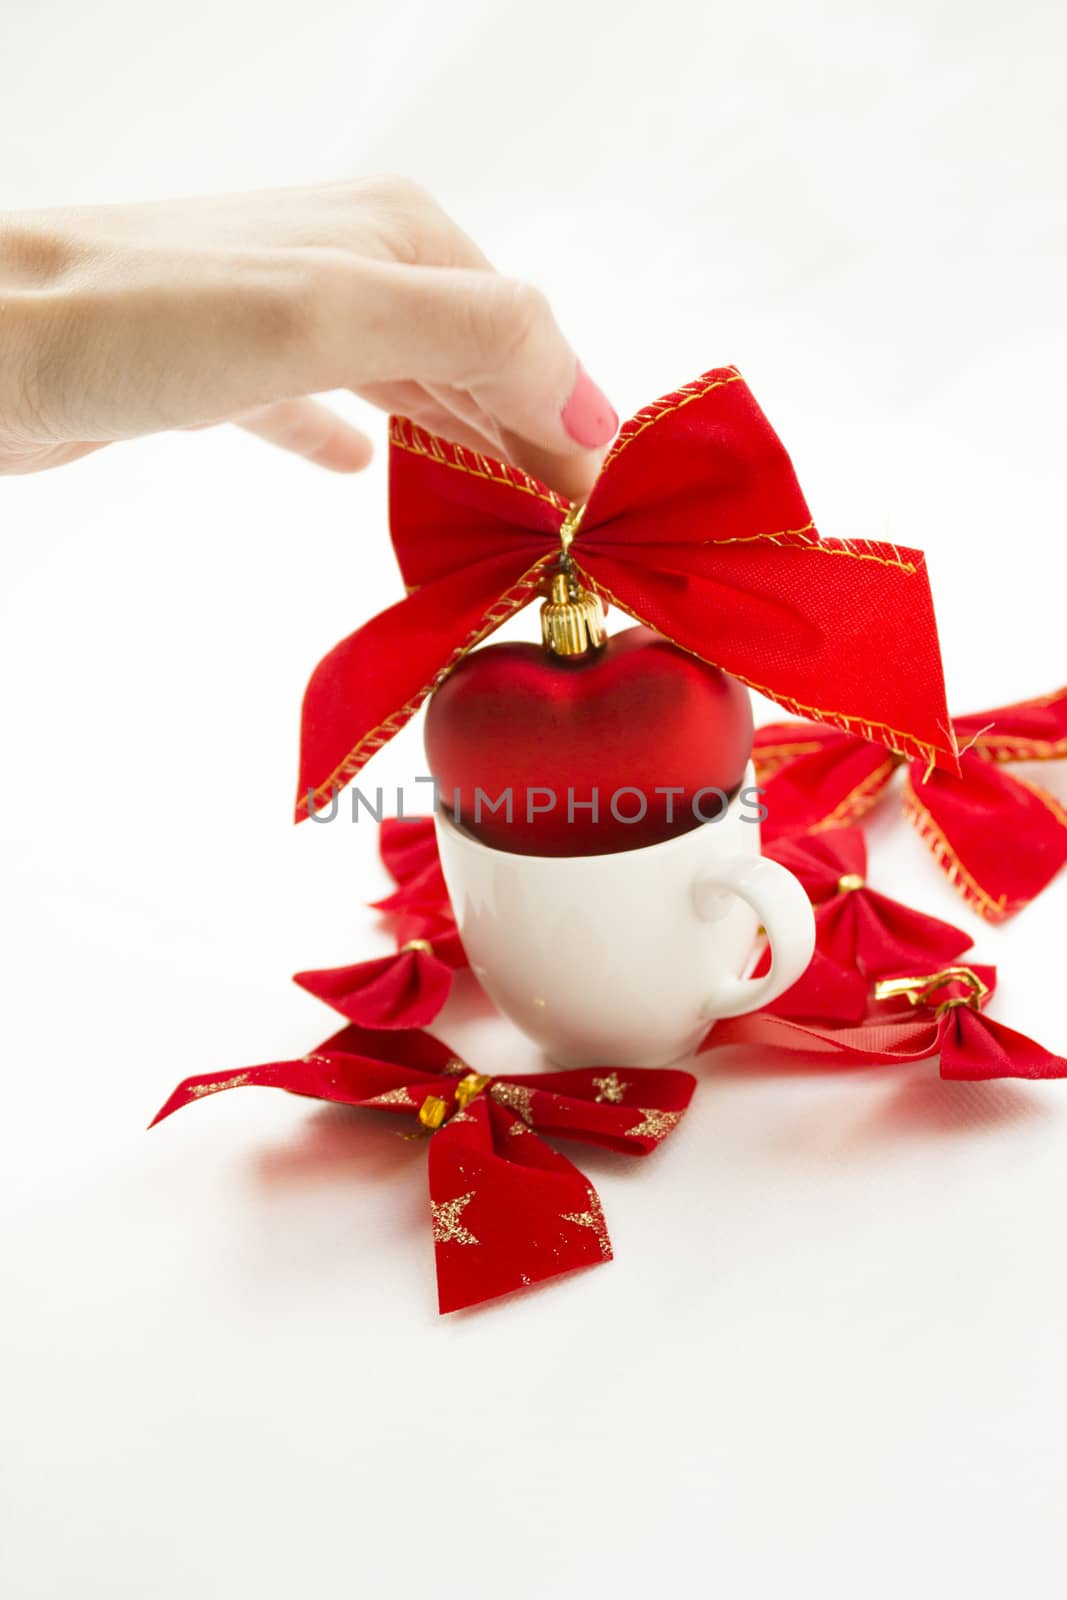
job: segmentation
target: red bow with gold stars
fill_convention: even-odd
[[[350,1106],[374,1108],[414,1119],[417,1133],[429,1134],[429,1185],[440,1312],[459,1310],[612,1256],[599,1196],[587,1178],[539,1135],[570,1138],[626,1154],[643,1156],[654,1150],[679,1122],[696,1087],[692,1074],[674,1070],[591,1068],[502,1077],[476,1073],[444,1043],[421,1031],[384,1031],[348,1026],[302,1058],[186,1078],[154,1118],[152,1126],[189,1103],[229,1089],[260,1085]]]

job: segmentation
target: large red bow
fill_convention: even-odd
[[[956,748],[947,712],[931,596],[922,553],[884,543],[820,540],[788,457],[736,369],[723,367],[646,407],[621,428],[585,506],[570,553],[580,580],[625,612],[801,716],[814,717],[955,772]],[[430,435],[400,417],[391,420],[391,532],[408,596],[337,645],[314,670],[304,698],[297,819],[327,801],[410,718],[461,657],[532,599],[561,550],[561,529],[577,527],[577,508],[524,472]]]
[[[629,1155],[648,1155],[678,1123],[696,1087],[692,1074],[668,1069],[586,1069],[504,1077],[477,1074],[445,1044],[423,1032],[384,1032],[349,1026],[302,1058],[186,1078],[153,1119],[153,1126],[183,1106],[221,1091],[255,1085],[279,1088],[295,1094],[413,1117],[432,1137],[429,1150],[429,1185],[441,1313],[478,1303],[612,1256],[598,1193],[581,1172],[537,1135],[570,1138]]]
[[[928,771],[920,760],[911,763],[904,782],[904,808],[950,880],[979,913],[990,921],[1001,921],[1026,906],[1067,863],[1067,810],[1041,788],[1003,771],[1003,763],[1054,759],[1067,756],[1067,691],[953,719],[961,751],[959,776]],[[901,757],[885,746],[810,723],[777,723],[756,729],[754,757],[768,813],[762,829],[766,842],[856,822],[882,795]]]

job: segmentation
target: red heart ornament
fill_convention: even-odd
[[[614,634],[598,652],[567,659],[525,642],[490,645],[465,656],[431,698],[424,730],[429,768],[438,781],[442,805],[467,831],[490,846],[521,854],[568,856],[614,853],[657,843],[716,818],[741,781],[754,736],[748,691],[736,680],[679,649],[648,628],[636,627]]]

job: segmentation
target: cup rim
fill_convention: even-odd
[[[575,856],[546,855],[507,851],[485,843],[459,828],[440,806],[434,813],[435,825],[459,845],[471,852],[493,858],[565,867],[569,863],[616,863],[630,857],[649,857],[655,852],[666,854],[673,850],[681,850],[689,840],[704,835],[707,829],[717,828],[740,807],[740,798],[745,789],[755,787],[755,773],[751,758],[746,764],[739,784],[725,811],[719,817],[699,824],[683,833],[650,845],[636,847],[632,850],[605,852]]]

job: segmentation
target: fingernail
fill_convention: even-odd
[[[606,397],[579,363],[575,385],[570,396],[562,410],[563,425],[570,438],[584,448],[598,448],[608,443],[618,430],[619,418]]]

